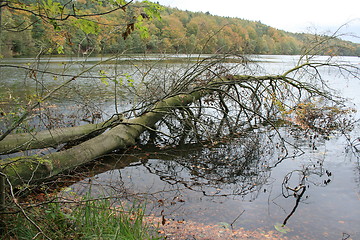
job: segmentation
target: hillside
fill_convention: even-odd
[[[2,56],[33,55],[41,52],[47,54],[87,54],[92,53],[101,54],[126,52],[130,53],[217,53],[234,52],[248,54],[301,54],[305,46],[307,46],[319,36],[307,34],[294,34],[273,28],[258,22],[250,21],[238,18],[221,17],[199,12],[182,11],[172,8],[163,8],[160,19],[155,18],[145,21],[140,25],[141,31],[136,30],[124,38],[124,34],[127,30],[131,21],[136,21],[133,17],[142,11],[143,3],[136,3],[128,7],[126,11],[119,11],[106,15],[83,19],[72,19],[67,22],[63,22],[58,25],[30,15],[26,12],[21,12],[8,9],[6,7],[2,9],[3,28],[1,36],[1,52]],[[330,46],[326,46],[320,51],[314,54],[333,55],[360,55],[360,45],[338,39],[333,39]],[[87,13],[95,13],[106,10],[106,4],[99,5],[90,0],[79,0],[75,3],[78,10]],[[34,0],[26,0],[30,3]]]

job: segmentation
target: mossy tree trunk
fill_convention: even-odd
[[[148,129],[153,127],[162,117],[170,112],[174,109],[185,106],[199,99],[207,91],[201,90],[186,94],[182,94],[168,98],[155,104],[155,106],[149,111],[136,118],[124,120],[116,126],[105,132],[69,149],[62,151],[53,153],[43,156],[25,156],[5,159],[1,161],[2,172],[7,176],[13,185],[31,184],[40,180],[51,177],[59,173],[70,169],[100,157],[108,153],[118,149],[124,149],[135,144],[141,133]],[[81,135],[90,131],[81,131]],[[41,146],[45,146],[44,141]],[[7,137],[11,138],[11,135]],[[52,143],[54,140],[50,140]]]

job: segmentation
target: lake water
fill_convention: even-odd
[[[287,146],[291,157],[278,161],[283,150],[275,148],[280,140],[271,132],[260,129],[248,134],[214,146],[216,147],[187,145],[173,149],[161,149],[144,146],[142,151],[135,151],[131,154],[115,155],[105,161],[100,162],[87,178],[71,186],[72,191],[78,194],[85,194],[91,190],[93,195],[106,196],[111,195],[132,201],[138,199],[147,202],[147,208],[150,213],[170,219],[192,221],[208,224],[226,224],[251,230],[276,231],[275,226],[287,220],[287,227],[291,230],[283,235],[291,239],[297,237],[301,239],[360,239],[360,170],[359,153],[354,151],[342,135],[334,136],[327,140],[310,135],[298,134],[287,128],[281,128],[282,136],[303,150],[303,155],[291,146]],[[349,99],[348,106],[360,110],[360,81],[350,79],[346,81],[338,72],[324,72],[324,76],[328,79],[331,86],[340,91],[341,95]],[[5,94],[10,89],[21,95],[26,90],[23,85],[26,74],[18,70],[1,68],[0,79],[1,93]],[[296,56],[252,56],[257,60],[264,71],[274,74],[282,72],[292,66],[296,60]],[[38,64],[47,69],[73,73],[79,69],[73,69],[65,63],[70,59],[55,58]],[[95,100],[110,113],[114,110],[111,96],[104,86],[102,94],[96,94]],[[0,64],[26,64],[31,59],[2,59]],[[60,106],[76,104],[68,99],[59,97],[52,101]],[[131,63],[118,63],[122,70],[136,73]],[[360,58],[352,57],[338,59],[359,66]],[[296,188],[302,186],[297,195],[304,191],[299,200],[286,187]],[[360,137],[358,125],[350,134],[351,140]],[[45,84],[50,87],[57,83],[58,79],[51,78]],[[114,65],[109,63],[105,68],[110,72]],[[86,68],[90,62],[82,62],[82,67]],[[159,60],[156,56],[148,59],[152,61]],[[84,87],[89,84],[84,77]],[[37,85],[29,84],[29,90]],[[359,118],[358,112],[354,118]]]

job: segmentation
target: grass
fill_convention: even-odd
[[[134,204],[126,210],[122,207],[113,207],[111,201],[108,199],[95,200],[91,199],[84,200],[66,209],[65,204],[55,203],[51,203],[38,208],[27,210],[27,215],[37,226],[37,227],[25,218],[23,214],[10,215],[5,218],[5,230],[0,235],[0,239],[24,239],[83,239],[135,240],[150,239],[162,239],[157,234],[157,230],[144,222],[144,211],[142,206]],[[39,233],[40,228],[43,233]]]

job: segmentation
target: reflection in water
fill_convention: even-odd
[[[187,145],[180,148],[177,152],[158,155],[158,158],[167,160],[160,160],[144,164],[148,171],[159,176],[161,180],[166,182],[172,185],[179,184],[191,190],[200,192],[205,196],[239,196],[253,200],[255,199],[262,187],[268,180],[270,173],[271,157],[276,153],[284,152],[281,147],[280,143],[273,145],[268,138],[267,133],[263,132],[249,133],[245,136],[231,139],[231,144],[224,142],[211,147],[205,146],[196,150],[194,149],[190,151]],[[167,161],[171,158],[172,161]]]
[[[140,166],[148,171],[149,174],[156,175],[164,184],[181,186],[190,190],[202,193],[205,196],[236,196],[249,197],[249,200],[254,200],[259,192],[270,176],[270,163],[272,156],[276,151],[285,152],[279,148],[280,144],[274,145],[270,144],[265,133],[250,133],[245,137],[240,137],[231,140],[231,144],[225,142],[210,146],[202,145],[194,146],[193,144],[179,146],[175,149],[163,150],[144,147],[147,153],[145,156],[139,155],[131,158],[134,162],[130,166]],[[116,159],[113,168],[119,168],[118,163],[129,162],[130,156],[122,156]],[[110,173],[104,173],[107,175],[115,174],[113,169]],[[123,176],[119,172],[120,180]],[[118,181],[113,185],[118,185]]]
[[[295,197],[295,205],[283,222],[283,225],[286,225],[291,216],[293,215],[299,206],[299,203],[302,202],[306,203],[306,199],[310,196],[305,196],[304,200],[304,193],[307,191],[305,190],[311,186],[309,185],[320,186],[325,186],[329,184],[331,180],[332,173],[330,171],[323,169],[323,161],[317,161],[317,164],[311,164],[304,166],[302,170],[295,170],[288,173],[284,178],[282,185],[282,194],[284,198]],[[322,181],[323,177],[328,178]]]
[[[80,182],[72,186],[73,191],[81,195],[90,191],[94,195],[113,196],[121,201],[146,201],[148,212],[167,219],[188,220],[214,224],[225,222],[232,226],[253,229],[277,230],[273,227],[280,223],[285,224],[292,230],[285,235],[289,237],[301,236],[301,239],[341,239],[344,233],[355,239],[360,236],[357,228],[360,218],[360,209],[356,207],[359,203],[358,186],[356,193],[352,192],[355,183],[352,179],[354,168],[336,148],[342,147],[337,139],[327,142],[307,137],[300,139],[298,135],[292,142],[309,142],[309,147],[302,156],[284,158],[285,151],[279,141],[269,133],[260,132],[254,133],[211,146],[184,145],[175,149],[162,149],[143,146],[142,151],[120,156],[102,163],[101,173]],[[341,165],[345,172],[338,171],[339,163]],[[288,152],[297,150],[288,146]],[[313,144],[318,147],[315,151]],[[124,161],[129,165],[125,167]]]

